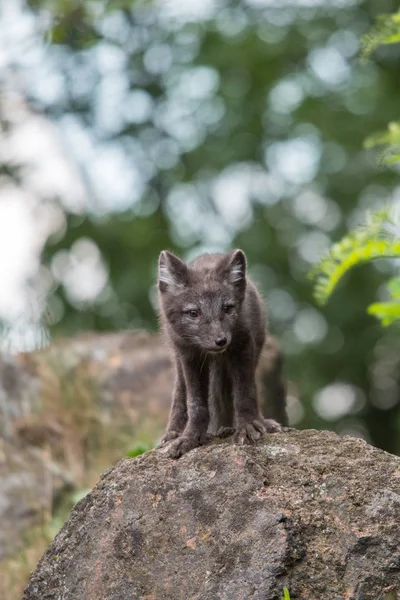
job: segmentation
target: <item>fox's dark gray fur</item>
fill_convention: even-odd
[[[211,434],[235,431],[235,441],[242,444],[255,442],[264,431],[276,431],[281,428],[275,421],[263,418],[258,404],[255,377],[255,372],[266,334],[266,318],[264,304],[254,284],[246,274],[246,257],[240,249],[228,254],[208,254],[200,256],[187,265],[169,251],[162,251],[159,261],[159,298],[161,322],[173,348],[176,368],[176,379],[168,427],[162,443],[173,440],[166,451],[170,456],[176,458],[205,442]]]

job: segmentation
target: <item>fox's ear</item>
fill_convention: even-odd
[[[159,259],[158,280],[159,290],[162,292],[169,292],[174,293],[185,287],[188,281],[188,269],[186,264],[173,254],[170,252],[165,250],[161,252]]]
[[[243,251],[239,249],[233,251],[230,255],[229,264],[229,268],[231,280],[232,283],[237,283],[245,279],[246,275],[246,259],[245,255]]]
[[[232,251],[229,256],[228,267],[229,279],[231,283],[240,289],[244,290],[246,285],[246,259],[245,255],[243,251],[239,249]]]

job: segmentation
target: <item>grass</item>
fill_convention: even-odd
[[[127,458],[134,458],[152,449],[153,445],[151,444],[146,443],[142,442],[137,442],[139,443],[136,443],[130,448],[126,454]]]

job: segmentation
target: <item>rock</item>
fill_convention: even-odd
[[[69,519],[43,556],[29,582],[22,600],[189,600],[280,600],[284,586],[288,587],[292,599],[317,600],[393,600],[400,591],[400,459],[370,446],[361,440],[325,432],[291,430],[267,436],[255,446],[236,446],[229,440],[198,448],[177,461],[169,460],[161,450],[152,451],[136,459],[125,459],[104,474],[91,493],[76,505]]]
[[[134,432],[143,431],[154,439],[161,435],[168,416],[173,376],[168,350],[159,336],[142,332],[109,334],[84,334],[76,337],[59,340],[44,350],[29,354],[23,354],[10,358],[2,356],[0,360],[0,437],[22,437],[32,444],[28,430],[34,426],[35,417],[42,425],[44,416],[48,415],[55,406],[63,410],[68,401],[70,409],[74,409],[73,397],[90,393],[99,421],[130,428]]]
[[[53,490],[51,473],[45,466],[41,457],[31,450],[17,447],[5,440],[0,439],[0,520],[1,524],[0,533],[0,560],[12,553],[23,543],[23,537],[26,527],[41,523],[45,514],[51,511]]]
[[[39,405],[39,397],[38,390],[39,382],[35,370],[34,364],[29,355],[12,356],[0,355],[0,438],[11,440],[15,434],[14,424],[17,420],[36,411]]]

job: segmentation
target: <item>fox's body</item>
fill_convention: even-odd
[[[246,275],[246,260],[243,252],[238,250],[228,254],[202,255],[187,265],[167,251],[161,253],[159,267],[160,312],[164,329],[173,347],[176,370],[176,380],[169,422],[163,441],[175,439],[167,452],[175,458],[207,440],[207,433],[215,433],[235,428],[236,440],[240,443],[252,442],[266,430],[277,430],[280,426],[273,421],[263,419],[258,405],[255,380],[255,372],[266,334],[266,318],[264,304],[254,284]]]

